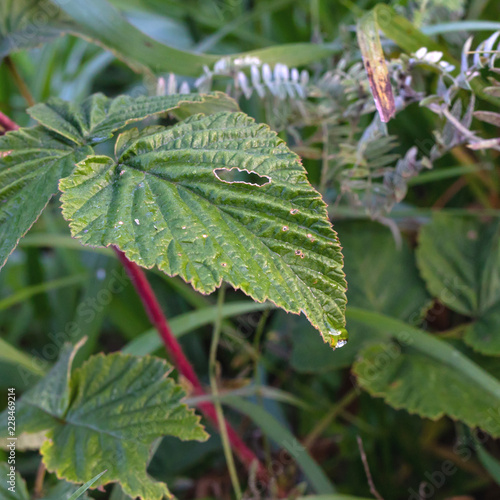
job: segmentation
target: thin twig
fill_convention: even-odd
[[[374,497],[378,500],[384,500],[382,496],[380,495],[375,487],[371,473],[369,467],[365,451],[363,445],[361,437],[358,434],[357,438],[358,446],[360,453],[363,465],[368,482],[370,489],[370,491]]]
[[[193,395],[202,396],[206,394],[200,381],[177,340],[173,334],[163,313],[156,297],[142,269],[136,264],[128,260],[124,253],[115,247],[116,253],[129,275],[142,302],[150,320],[157,330],[165,346],[170,359],[181,375],[187,379],[193,388]],[[253,463],[257,462],[257,475],[262,482],[267,483],[269,479],[267,471],[255,455],[246,445],[230,424],[226,422],[226,427],[229,441],[234,452],[245,467],[249,470]],[[219,428],[216,409],[212,402],[202,402],[197,406],[200,410],[215,426]]]
[[[44,464],[43,460],[41,460],[37,470],[34,487],[33,494],[34,498],[41,498],[43,494],[43,487],[46,470],[45,464]]]
[[[10,56],[5,57],[5,62],[13,78],[20,93],[24,98],[30,107],[35,105],[36,103],[30,91],[16,67]]]

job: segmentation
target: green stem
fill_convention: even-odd
[[[254,384],[257,391],[256,397],[259,405],[264,408],[263,398],[261,393],[258,392],[261,385],[259,373],[259,365],[261,357],[260,343],[265,329],[265,325],[270,313],[270,310],[265,310],[261,316],[258,323],[253,343],[253,348],[256,355],[254,359]],[[267,435],[263,434],[263,445],[265,453],[267,467],[270,469],[271,463],[271,447]]]
[[[347,317],[374,328],[386,336],[388,340],[395,339],[404,345],[416,350],[460,372],[496,398],[500,399],[500,381],[490,375],[466,356],[446,342],[424,331],[406,324],[399,320],[378,313],[352,307],[347,310]]]
[[[214,404],[224,452],[225,457],[235,495],[238,500],[242,498],[242,493],[237,474],[233,456],[230,444],[226,425],[221,403],[218,397],[219,395],[217,383],[217,350],[220,339],[222,319],[222,308],[224,303],[225,291],[225,287],[223,283],[219,290],[217,304],[218,313],[214,325],[213,334],[210,348],[209,361],[209,371],[211,391],[214,397],[213,405]]]

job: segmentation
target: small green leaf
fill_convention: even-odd
[[[37,219],[51,198],[56,193],[59,180],[71,172],[76,163],[93,152],[88,146],[77,146],[40,127],[9,132],[0,138],[0,269],[22,237]],[[1,151],[10,152],[2,157]]]
[[[0,498],[3,500],[31,500],[27,488],[26,483],[19,473],[15,469],[16,469],[15,465],[11,465],[14,469],[12,476],[8,475],[11,473],[11,466],[6,462],[2,462],[0,465],[0,474],[1,478],[0,485]],[[2,422],[6,422],[5,418]]]
[[[269,300],[288,311],[298,314],[303,312],[331,346],[345,343],[345,285],[339,241],[328,219],[324,202],[308,182],[305,171],[297,158],[270,129],[241,113],[221,113],[208,116],[198,115],[170,128],[142,135],[126,132],[133,139],[126,149],[122,140],[120,154],[116,160],[103,156],[92,156],[79,163],[71,176],[61,181],[63,215],[70,223],[73,236],[92,246],[116,245],[133,261],[146,268],[157,266],[168,275],[179,275],[202,293],[211,293],[225,280],[260,302]],[[244,179],[251,174],[261,181],[245,180],[224,181],[217,173],[238,170]]]
[[[500,218],[496,218],[492,221],[482,223],[475,217],[459,217],[436,214],[432,219],[431,223],[423,227],[419,239],[420,244],[417,253],[417,263],[429,289],[440,302],[463,315],[473,318],[473,322],[466,331],[464,340],[475,349],[488,355],[500,355]]]
[[[37,219],[51,198],[56,193],[59,180],[71,173],[76,163],[94,152],[90,146],[109,139],[115,131],[129,124],[160,113],[174,110],[187,114],[199,111],[209,112],[218,104],[226,109],[238,110],[236,102],[224,94],[218,92],[210,94],[192,94],[133,98],[125,95],[110,99],[101,94],[92,95],[79,105],[54,98],[43,104],[38,104],[29,109],[28,113],[43,126],[17,130],[0,137],[0,152],[6,152],[6,156],[0,155],[0,269],[22,237]]]
[[[500,436],[500,381],[450,343],[424,331],[393,318],[377,313],[355,308],[348,308],[347,315],[368,326],[375,328],[389,340],[398,340],[369,347],[360,355],[360,359],[354,366],[360,385],[373,395],[382,397],[392,406],[406,409],[422,416],[435,419],[443,415],[462,420],[472,427],[477,426],[496,436]]]
[[[111,137],[113,133],[131,123],[139,121],[151,116],[171,111],[188,114],[203,112],[207,113],[217,107],[223,107],[229,111],[238,111],[238,104],[228,96],[220,92],[215,92],[211,94],[177,94],[165,96],[141,96],[136,98],[124,95],[111,99],[99,93],[88,97],[80,106],[55,97],[51,98],[45,103],[38,104],[28,109],[30,116],[47,128],[78,144],[88,143],[93,144],[104,141]]]
[[[498,407],[498,400],[492,399],[492,394],[480,387],[472,380],[464,376],[459,366],[455,367],[441,363],[432,357],[407,347],[402,348],[394,343],[368,347],[362,354],[360,360],[354,364],[353,370],[357,376],[359,384],[372,395],[382,397],[388,404],[397,409],[403,409],[427,418],[435,420],[445,415],[464,422],[471,427],[479,427],[496,437],[500,436],[500,416],[495,408]]]
[[[184,394],[181,388],[168,376],[171,370],[165,361],[150,357],[138,358],[120,353],[93,356],[71,374],[71,364],[78,348],[65,346],[60,358],[46,377],[36,386],[21,398],[17,406],[17,426],[20,432],[35,432],[41,429],[47,429],[47,439],[40,449],[48,470],[69,481],[81,483],[107,469],[107,474],[95,481],[96,486],[118,481],[129,495],[147,500],[160,500],[165,495],[170,496],[166,484],[153,481],[145,472],[153,440],[165,435],[172,435],[184,440],[192,439],[203,440],[208,436],[199,424],[199,418],[181,402]],[[74,449],[79,449],[79,459],[75,461]]]

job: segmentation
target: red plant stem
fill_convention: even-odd
[[[136,264],[128,260],[124,253],[115,247],[115,251],[130,277],[141,299],[150,320],[159,333],[164,343],[170,359],[180,373],[189,381],[193,388],[194,395],[199,396],[206,394],[200,381],[176,338],[173,334],[163,313],[156,297],[142,269]],[[260,480],[267,483],[268,479],[267,471],[255,455],[246,445],[231,425],[226,421],[226,428],[232,449],[244,466],[249,470],[253,463],[257,463],[257,475]],[[211,402],[198,403],[198,407],[217,429],[218,423],[215,407]]]
[[[1,112],[0,113],[0,126],[3,130],[5,132],[9,131],[16,130],[20,127],[19,126],[9,118]]]

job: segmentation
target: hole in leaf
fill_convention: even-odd
[[[270,183],[271,182],[271,178],[267,176],[263,176],[255,172],[244,169],[240,169],[236,167],[230,168],[232,169],[222,168],[214,169],[213,172],[217,179],[223,182],[231,184],[238,183],[252,185],[260,187]]]

